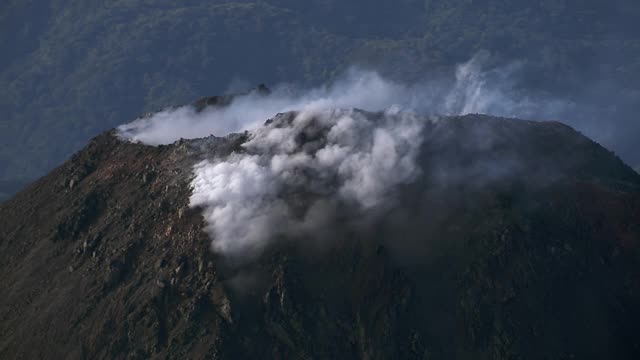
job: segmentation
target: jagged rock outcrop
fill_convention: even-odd
[[[200,210],[189,208],[191,166],[205,154],[222,156],[239,150],[246,135],[180,141],[168,146],[154,147],[120,141],[112,131],[99,136],[75,157],[0,206],[0,358],[272,358],[557,359],[580,358],[638,358],[640,351],[640,231],[640,176],[603,148],[563,124],[531,122],[473,115],[442,119],[427,126],[419,162],[424,172],[417,182],[401,187],[398,204],[370,230],[346,232],[321,247],[306,248],[304,242],[276,244],[259,258],[240,265],[212,252]]]

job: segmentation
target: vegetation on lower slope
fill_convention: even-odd
[[[639,6],[633,0],[545,1],[541,2],[484,0],[480,1],[404,0],[399,2],[314,0],[303,3],[294,0],[236,1],[229,0],[173,2],[160,0],[80,1],[8,1],[4,3],[0,12],[0,69],[0,180],[33,179],[55,166],[84,145],[89,138],[102,131],[128,121],[145,111],[153,111],[223,90],[240,78],[254,85],[258,83],[299,82],[307,84],[325,82],[352,64],[372,66],[395,77],[413,79],[451,67],[485,48],[494,54],[494,62],[526,61],[521,87],[581,99],[617,110],[603,113],[607,122],[636,113],[640,75]],[[621,145],[626,156],[635,150]]]

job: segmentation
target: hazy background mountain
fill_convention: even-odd
[[[190,101],[197,97],[250,87],[255,84],[288,82],[311,85],[331,80],[352,64],[373,68],[393,78],[405,80],[449,75],[455,65],[484,50],[492,54],[485,66],[489,68],[519,63],[514,89],[573,102],[580,111],[558,115],[616,152],[634,167],[640,163],[635,144],[640,128],[636,115],[640,107],[640,3],[634,0],[548,0],[544,1],[460,0],[341,1],[333,0],[203,1],[195,0],[182,2],[139,0],[108,1],[6,0],[0,8],[0,162],[0,199],[58,164],[101,131],[131,120],[140,113]]]

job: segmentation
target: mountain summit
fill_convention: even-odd
[[[395,112],[339,110],[306,117],[300,111],[278,114],[253,132],[178,141],[168,145],[151,146],[123,140],[115,130],[101,134],[71,159],[0,206],[0,358],[176,358],[342,358],[479,359],[599,358],[637,359],[640,352],[640,176],[610,152],[562,123],[526,121],[478,115],[433,117]],[[200,112],[224,98],[198,101]],[[243,181],[239,191],[234,181]]]

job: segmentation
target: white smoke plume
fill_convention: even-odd
[[[298,113],[280,115],[269,124],[256,130],[244,147],[246,154],[235,153],[223,160],[202,162],[196,166],[191,205],[203,207],[215,251],[231,255],[254,253],[262,249],[274,237],[295,234],[311,236],[323,227],[339,203],[363,211],[379,206],[392,198],[394,186],[410,181],[419,171],[415,163],[415,157],[421,142],[422,121],[414,114],[398,112],[392,109],[373,117],[356,110],[339,110],[306,110]],[[295,199],[303,196],[305,205],[299,208],[283,199]]]
[[[371,213],[391,202],[397,185],[409,182],[420,172],[415,160],[421,143],[423,126],[431,114],[457,115],[467,113],[488,113],[493,115],[527,117],[558,105],[552,102],[542,104],[521,96],[516,98],[507,79],[510,68],[494,73],[482,71],[482,56],[458,67],[454,83],[447,85],[439,82],[405,85],[385,79],[374,72],[352,70],[332,85],[305,91],[297,91],[285,86],[276,87],[268,97],[256,92],[238,96],[227,106],[206,108],[200,112],[189,106],[164,111],[119,127],[119,135],[128,140],[154,145],[171,143],[182,138],[198,138],[213,135],[219,136],[246,130],[250,131],[249,140],[243,146],[243,151],[221,159],[208,159],[195,166],[191,205],[203,208],[214,251],[227,255],[242,256],[258,253],[274,239],[290,237],[308,238],[330,226],[338,210],[346,207],[360,213]],[[496,83],[490,82],[497,74],[502,78]],[[373,114],[354,109],[378,112]]]

